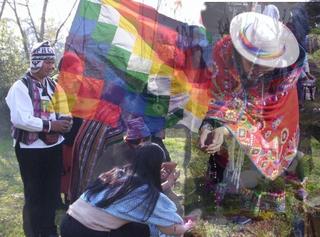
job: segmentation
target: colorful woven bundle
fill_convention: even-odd
[[[252,214],[257,215],[258,215],[260,211],[273,211],[278,212],[280,213],[285,211],[286,205],[286,201],[285,199],[286,195],[285,191],[273,192],[260,192],[242,188],[240,191],[240,205],[242,210],[252,212]]]

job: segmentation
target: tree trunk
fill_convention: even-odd
[[[25,54],[28,60],[30,58],[29,51],[29,46],[28,48],[29,42],[27,36],[23,28],[18,14],[16,5],[16,1],[14,0],[13,3],[8,2],[9,5],[13,11],[15,15],[17,25],[18,25],[22,38]]]
[[[46,14],[46,13],[48,2],[50,0],[44,0],[41,19],[40,31],[39,36],[39,40],[40,42],[44,40],[45,27],[45,23],[46,19],[45,20]]]
[[[2,17],[2,16],[5,6],[5,5],[7,1],[8,0],[3,0],[3,1],[0,12],[0,21]]]
[[[56,32],[55,39],[53,43],[52,44],[53,46],[57,43],[60,31],[61,31],[62,27],[63,27],[70,16],[72,12],[75,7],[78,0],[75,0],[75,1],[72,7],[69,12],[69,13],[65,19],[58,28]]]
[[[26,6],[30,20],[31,24],[31,28],[33,29],[35,36],[37,40],[38,43],[40,40],[39,38],[39,34],[33,19],[30,9],[29,4],[29,0],[26,1]]]

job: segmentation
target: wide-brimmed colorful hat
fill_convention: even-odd
[[[127,140],[133,140],[145,138],[151,136],[150,130],[149,129],[146,125],[142,117],[137,117],[127,121],[127,130],[125,138]]]
[[[279,21],[269,16],[254,12],[246,12],[238,15],[233,18],[230,24],[230,33],[233,45],[236,49],[243,57],[256,64],[268,67],[279,68],[283,68],[289,66],[295,62],[299,55],[299,47],[297,41],[291,30]]]

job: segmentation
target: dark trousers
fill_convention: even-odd
[[[26,237],[46,237],[57,233],[57,229],[55,223],[55,213],[60,194],[60,180],[62,169],[62,146],[60,145],[48,148],[36,149],[22,149],[17,143],[15,150],[24,187],[24,192],[25,202],[23,210],[23,227]]]
[[[138,223],[134,223],[132,222],[125,225],[116,230],[113,230],[109,232],[105,231],[98,231],[90,229],[83,225],[75,219],[67,214],[64,217],[60,226],[61,237],[149,237],[150,235],[149,229],[147,225]]]
[[[298,99],[298,100],[300,104],[301,106],[301,104],[304,100],[303,86],[302,82],[303,78],[299,77],[296,86],[297,84]]]

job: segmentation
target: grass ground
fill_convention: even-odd
[[[187,214],[196,208],[200,208],[203,212],[203,218],[198,224],[193,236],[211,237],[244,236],[281,237],[290,236],[292,228],[291,222],[293,217],[292,208],[296,203],[289,186],[288,191],[286,214],[279,215],[269,212],[261,213],[260,217],[250,224],[244,225],[236,225],[231,223],[228,219],[226,214],[223,210],[215,208],[213,195],[209,193],[204,193],[201,189],[201,183],[206,170],[208,156],[195,148],[196,139],[187,140],[189,134],[185,134],[183,130],[179,129],[173,129],[168,132],[168,136],[165,140],[166,145],[170,153],[173,160],[177,162],[179,167],[182,171],[179,180],[180,184],[175,187],[175,192],[184,197],[182,203]],[[10,139],[6,136],[0,136],[0,221],[0,237],[23,237],[21,213],[23,202],[23,193],[21,180],[18,167]],[[320,189],[320,144],[313,138],[312,143],[314,162],[314,169],[309,177],[308,188],[312,193]],[[64,211],[59,211],[57,221],[62,217]]]
[[[12,148],[11,139],[5,139],[0,137],[1,141],[0,142],[0,204],[0,237],[18,237],[23,236],[22,227],[21,229],[22,223],[21,213],[23,202],[23,190],[20,176],[19,172],[19,168]]]
[[[195,209],[200,208],[203,214],[203,218],[199,223],[196,229],[191,236],[195,236],[210,237],[215,236],[219,237],[242,236],[282,237],[291,236],[293,227],[292,224],[301,202],[294,198],[294,188],[290,185],[285,185],[286,195],[286,213],[277,213],[265,211],[261,212],[256,216],[252,217],[253,221],[249,224],[245,225],[235,225],[230,220],[229,215],[239,215],[236,210],[231,208],[231,213],[228,204],[233,205],[233,203],[229,203],[221,209],[215,207],[213,194],[206,192],[203,186],[203,178],[206,171],[208,156],[197,149],[193,147],[185,153],[185,148],[186,140],[181,136],[180,138],[172,137],[166,138],[165,142],[173,160],[178,162],[179,167],[183,170],[182,175],[179,180],[181,184],[175,188],[175,192],[184,196],[183,204],[186,214]],[[313,155],[314,167],[309,176],[307,188],[310,194],[317,193],[320,189],[320,143],[313,138],[311,141]],[[189,151],[191,154],[191,158],[189,162],[184,162],[185,156]],[[191,144],[195,145],[196,140],[192,140]],[[172,134],[178,133],[175,129]]]

